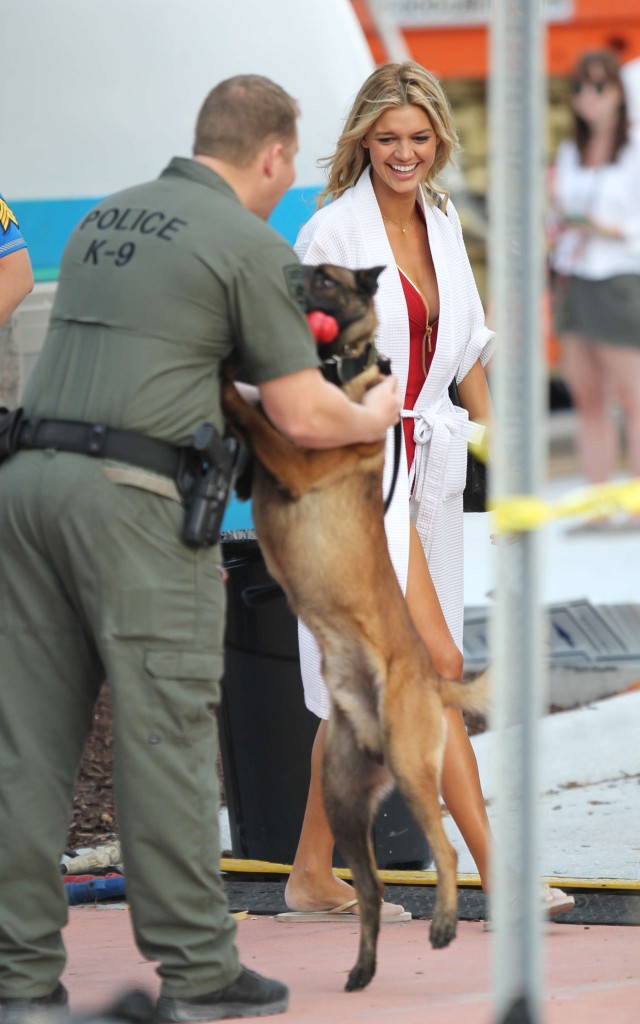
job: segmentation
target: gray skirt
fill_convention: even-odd
[[[557,334],[570,333],[579,335],[588,340],[640,349],[640,275],[628,274],[601,280],[590,280],[574,276],[556,275],[553,282],[553,306],[554,326]]]

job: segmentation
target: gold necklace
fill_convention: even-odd
[[[382,210],[380,210],[382,218],[385,222],[393,226],[397,229],[400,230],[403,235],[405,235],[411,224],[414,216],[415,210],[415,203],[414,205],[409,220],[406,226],[404,227],[388,219],[382,212]]]

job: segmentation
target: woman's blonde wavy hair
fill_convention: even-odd
[[[400,63],[389,63],[378,67],[364,83],[354,101],[333,154],[320,160],[320,165],[328,168],[328,184],[319,197],[317,206],[323,206],[328,199],[336,199],[355,184],[364,169],[370,162],[369,151],[361,145],[362,139],[380,116],[390,109],[410,105],[420,107],[428,115],[438,139],[435,160],[422,183],[429,190],[434,190],[434,182],[439,172],[447,165],[458,145],[458,139],[448,101],[437,78],[413,60]],[[435,198],[427,192],[427,199],[433,202]]]

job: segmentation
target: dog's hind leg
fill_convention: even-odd
[[[427,836],[436,865],[438,877],[435,906],[429,933],[431,945],[434,949],[446,947],[455,938],[457,925],[457,856],[442,826],[440,805],[435,774],[428,767],[417,782],[409,782],[405,776],[402,780],[398,779],[398,787],[413,815]],[[420,797],[416,800],[416,791],[420,791]]]
[[[323,790],[328,819],[338,847],[351,870],[358,900],[360,921],[360,944],[358,960],[350,972],[346,987],[347,991],[362,989],[370,982],[376,970],[376,953],[383,889],[378,877],[371,839],[373,816],[380,800],[390,787],[389,774],[381,764],[376,762],[368,752],[359,746],[347,716],[334,705],[329,722],[323,771]]]

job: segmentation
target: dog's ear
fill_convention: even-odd
[[[377,284],[379,276],[385,268],[385,266],[377,266],[372,268],[362,269],[355,271],[355,278],[359,292],[368,296],[373,296],[377,289]]]

